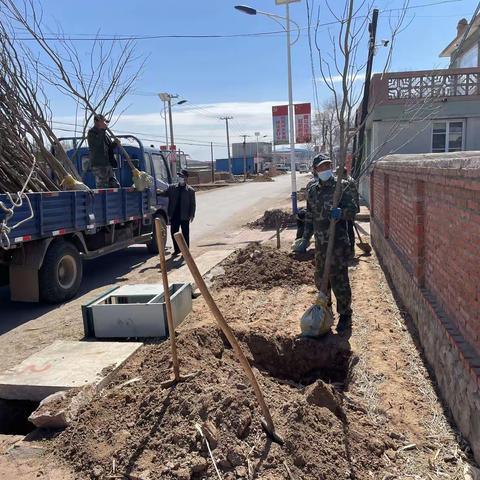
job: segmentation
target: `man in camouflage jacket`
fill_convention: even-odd
[[[358,208],[347,181],[342,181],[342,195],[338,207],[333,209],[333,197],[337,182],[331,169],[331,160],[314,157],[314,168],[318,176],[318,182],[310,184],[307,194],[307,206],[303,239],[308,242],[313,233],[315,237],[315,284],[319,291],[325,263],[328,242],[330,221],[332,218],[336,220],[335,237],[332,262],[330,270],[329,289],[333,289],[337,302],[337,311],[340,317],[337,327],[337,331],[342,331],[351,327],[352,310],[351,305],[351,291],[348,273],[348,265],[350,258],[350,243],[345,221],[353,220]]]
[[[114,155],[114,149],[116,145],[108,136],[106,131],[108,122],[103,115],[94,115],[94,126],[88,132],[87,139],[89,148],[90,162],[90,166],[95,177],[96,185],[96,189],[107,188],[118,188],[120,185],[115,175],[113,168],[116,167],[116,161]]]

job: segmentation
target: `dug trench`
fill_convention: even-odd
[[[178,330],[178,349],[182,374],[197,372],[193,378],[170,389],[163,389],[160,384],[171,376],[171,357],[168,343],[148,343],[127,362],[114,381],[81,410],[78,416],[62,433],[44,443],[50,452],[52,464],[67,466],[78,479],[98,478],[175,479],[197,479],[218,478],[204,436],[208,442],[222,479],[269,479],[406,478],[406,474],[425,478],[440,478],[435,471],[456,479],[469,459],[437,408],[433,411],[441,436],[430,435],[421,425],[426,412],[412,379],[419,383],[421,391],[433,398],[428,378],[407,369],[402,376],[384,357],[383,349],[390,349],[395,356],[395,368],[406,358],[412,365],[419,357],[408,346],[408,339],[401,325],[391,324],[385,300],[389,294],[379,288],[381,278],[377,268],[371,269],[370,260],[361,261],[352,273],[354,288],[365,277],[369,283],[369,302],[358,302],[357,327],[352,337],[332,333],[319,340],[299,338],[299,318],[315,297],[312,257],[299,261],[286,251],[254,245],[225,261],[223,275],[216,279],[212,293],[249,359],[271,412],[277,430],[285,440],[283,447],[272,441],[263,432],[260,421],[261,413],[253,392],[229,344],[216,326],[207,306],[201,297],[196,300],[192,312]],[[383,378],[397,389],[383,389]],[[384,320],[389,329],[379,337]],[[448,451],[456,451],[454,461]],[[351,343],[360,359],[352,353]]]

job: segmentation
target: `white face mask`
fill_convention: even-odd
[[[333,174],[332,170],[328,170],[320,172],[317,174],[319,179],[324,182],[328,181],[333,175]]]

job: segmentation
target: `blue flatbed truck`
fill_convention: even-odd
[[[115,155],[118,165],[115,172],[122,188],[95,189],[95,180],[89,165],[89,153],[86,147],[75,148],[67,152],[90,191],[54,191],[26,194],[21,206],[13,207],[13,216],[8,219],[7,226],[11,227],[18,226],[2,237],[0,252],[0,286],[10,285],[11,301],[60,303],[75,296],[82,282],[83,260],[91,260],[138,243],[144,243],[150,253],[158,253],[153,220],[158,217],[165,226],[168,222],[168,199],[161,194],[166,185],[173,181],[168,163],[160,150],[144,146],[135,136],[119,136],[130,140],[130,144],[123,145],[137,168],[150,174],[153,179],[153,187],[143,192],[134,190],[131,169],[117,147]],[[0,200],[7,209],[12,206],[9,196],[0,193]],[[0,207],[0,225],[6,218],[6,210]],[[68,138],[75,143],[81,139]]]

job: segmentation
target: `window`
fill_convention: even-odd
[[[432,152],[450,152],[461,151],[463,148],[463,138],[464,122],[460,120],[453,121],[449,121],[433,122],[432,140]]]
[[[163,157],[161,154],[153,153],[152,154],[152,159],[153,165],[155,172],[156,177],[166,182],[170,182],[170,177],[169,177],[167,168]]]
[[[148,153],[144,153],[145,169],[146,173],[147,173],[150,175],[152,175],[150,160],[150,156]]]
[[[478,63],[478,57],[479,53],[478,44],[475,44],[469,49],[459,55],[456,64],[456,68],[470,68],[479,66]]]

